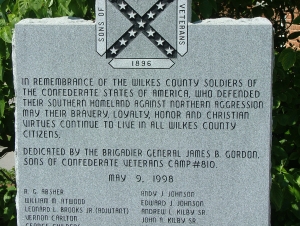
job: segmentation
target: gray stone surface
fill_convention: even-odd
[[[11,167],[14,167],[15,163],[14,152],[11,152],[7,153],[4,157],[0,158],[0,167],[4,168],[9,170],[13,168]]]
[[[105,226],[126,225],[214,225],[238,226],[269,225],[271,89],[272,61],[272,27],[270,22],[262,18],[243,20],[220,19],[204,21],[188,26],[188,52],[183,56],[172,57],[173,67],[163,68],[170,59],[141,33],[122,52],[122,56],[117,59],[102,57],[96,52],[95,38],[96,34],[95,24],[90,21],[64,18],[35,20],[26,19],[16,25],[13,47],[15,84],[17,97],[16,126],[16,142],[18,194],[17,200],[18,224],[55,225]],[[57,84],[58,79],[69,79],[70,84]],[[128,150],[129,156],[120,156],[121,150]],[[86,84],[74,84],[81,78]],[[88,121],[87,128],[83,128],[82,121]],[[108,26],[107,32],[118,27]],[[138,86],[132,85],[133,81],[140,81]],[[152,106],[146,105],[145,101],[151,102]],[[116,150],[108,155],[108,150]],[[142,14],[146,9],[140,8]]]

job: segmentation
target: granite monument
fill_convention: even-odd
[[[271,125],[272,25],[267,19],[259,18],[234,20],[226,18],[190,23],[190,1],[186,0],[96,0],[96,22],[73,18],[25,19],[16,25],[13,44],[14,78],[16,93],[16,162],[18,189],[17,205],[19,226],[89,226],[196,225],[269,226],[270,157]]]

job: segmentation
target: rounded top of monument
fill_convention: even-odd
[[[81,18],[73,17],[68,17],[67,16],[63,17],[51,18],[33,19],[29,18],[21,20],[19,23],[20,24],[40,24],[59,25],[66,25],[70,24],[74,25],[79,24],[77,25],[89,24],[93,24],[94,22],[90,20],[85,20]]]
[[[270,21],[267,19],[262,17],[248,18],[234,19],[225,17],[223,18],[211,19],[201,20],[194,23],[192,24],[198,25],[196,24],[207,25],[272,25]]]

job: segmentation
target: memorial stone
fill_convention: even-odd
[[[271,124],[272,24],[266,19],[260,18],[234,20],[226,18],[190,23],[190,2],[186,0],[125,0],[98,0],[96,4],[96,21],[86,21],[78,18],[26,19],[16,25],[13,44],[14,76],[16,95],[16,161],[18,192],[17,198],[18,226],[132,226],[201,225],[260,226],[269,225],[270,156]]]

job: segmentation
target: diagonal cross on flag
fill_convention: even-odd
[[[129,21],[133,24],[113,45],[107,49],[106,54],[106,58],[114,58],[122,51],[141,33],[143,33],[161,52],[169,58],[177,58],[177,52],[174,47],[173,47],[149,24],[156,19],[158,15],[162,13],[174,0],[158,0],[142,17],[124,0],[109,0]]]

